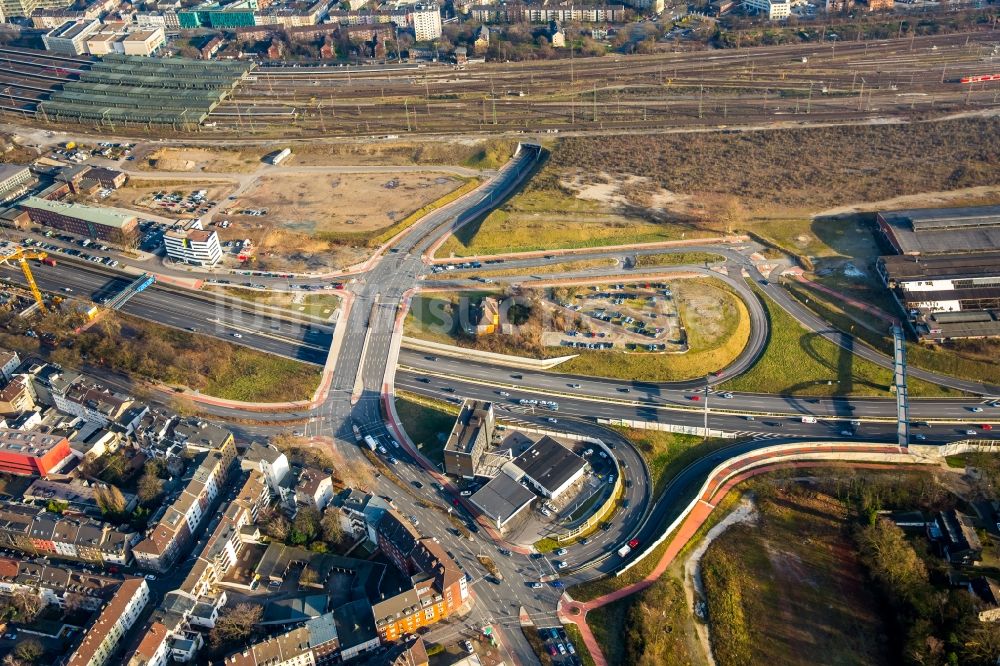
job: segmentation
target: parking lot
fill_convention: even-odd
[[[544,647],[552,658],[552,662],[557,666],[582,666],[582,661],[577,655],[575,648],[562,627],[539,628],[539,635],[543,641]]]

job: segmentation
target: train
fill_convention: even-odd
[[[965,76],[960,79],[961,84],[994,81],[1000,81],[1000,73],[996,74],[974,75]]]

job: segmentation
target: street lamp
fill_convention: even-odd
[[[706,441],[709,437],[708,418],[709,420],[709,399],[710,381],[711,375],[706,373],[705,380],[704,403],[704,437]]]

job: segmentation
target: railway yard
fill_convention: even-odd
[[[241,74],[231,64],[218,74],[236,77],[239,83],[203,116],[200,108],[167,126],[173,131],[238,132],[242,137],[351,136],[397,136],[407,134],[548,134],[587,131],[652,131],[665,128],[755,124],[830,122],[891,117],[924,117],[951,112],[983,110],[996,104],[998,82],[991,80],[1000,50],[1000,39],[993,30],[966,33],[861,42],[810,44],[629,57],[613,56],[524,63],[493,63],[464,67],[442,64],[404,64],[369,67],[255,67]],[[112,95],[110,88],[80,86],[80,81],[94,81],[95,59],[4,47],[0,49],[0,109],[50,123],[45,108],[61,108],[49,98],[65,96],[67,87],[76,95]],[[113,129],[146,128],[153,134],[160,128],[152,112],[125,125],[124,115],[113,111],[89,115],[80,122]],[[108,96],[108,109],[120,102]],[[204,117],[200,126],[189,117]]]

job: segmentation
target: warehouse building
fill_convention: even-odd
[[[880,257],[877,263],[878,272],[906,311],[924,310],[946,312],[1000,308],[1000,251],[970,254],[921,256],[915,255],[899,255]]]
[[[921,209],[877,212],[876,219],[879,231],[896,253],[907,255],[920,255],[980,252],[1000,249],[1000,206],[984,206],[940,209]]]
[[[199,221],[194,221],[186,228],[177,230],[173,229],[167,231],[164,235],[164,243],[168,257],[175,261],[201,266],[213,266],[220,261],[222,254],[221,246],[216,231],[205,231]]]
[[[545,436],[504,467],[504,471],[515,478],[518,476],[539,494],[550,499],[556,499],[584,475],[587,465],[586,461],[549,436]],[[507,470],[514,470],[513,475]]]
[[[505,473],[500,473],[472,495],[469,499],[498,529],[503,530],[525,509],[538,497],[524,485]]]
[[[492,446],[495,423],[494,409],[492,402],[466,400],[444,446],[445,473],[465,478],[473,478],[485,451]]]
[[[29,197],[18,205],[27,212],[31,221],[56,229],[98,240],[108,241],[124,247],[134,246],[138,236],[138,224],[136,215],[114,210],[52,201],[35,197]]]

